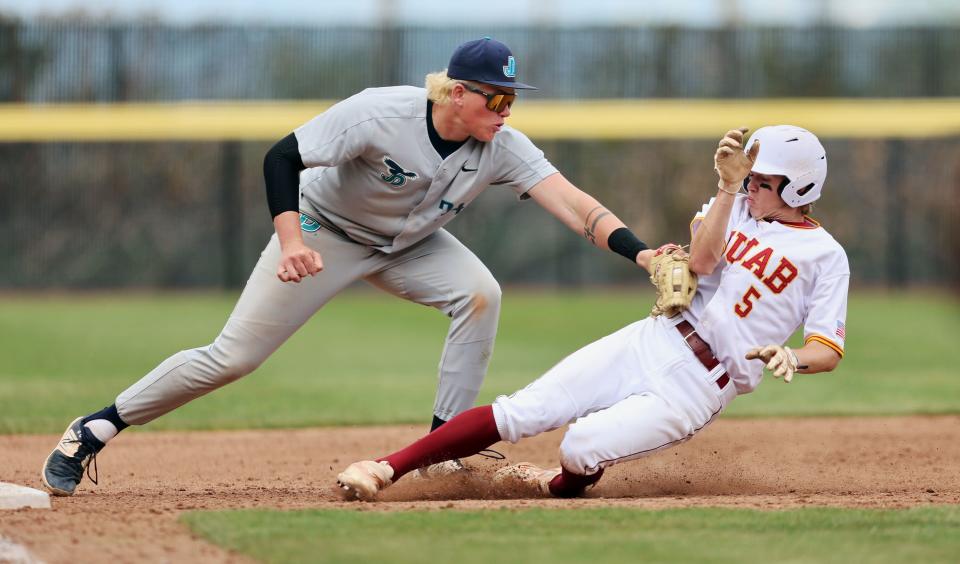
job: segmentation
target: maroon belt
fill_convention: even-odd
[[[709,371],[713,370],[720,363],[714,355],[709,344],[700,337],[694,328],[688,321],[684,320],[677,324],[676,328],[682,336],[687,345],[705,368]],[[729,376],[724,372],[715,382],[720,389],[723,389],[729,381]]]

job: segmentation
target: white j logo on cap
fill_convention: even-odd
[[[514,78],[516,73],[516,65],[514,57],[511,54],[508,58],[507,65],[502,66],[503,72],[506,77]]]

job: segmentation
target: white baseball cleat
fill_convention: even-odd
[[[465,474],[469,473],[469,469],[458,459],[450,460],[430,465],[419,469],[415,475],[419,478],[424,479],[431,479],[448,476]]]
[[[549,484],[555,477],[561,473],[561,468],[543,469],[529,462],[521,462],[516,464],[505,467],[497,471],[493,477],[493,482],[500,485],[515,484],[519,483],[534,487],[540,493],[546,495],[552,495],[549,489]]]
[[[365,501],[372,501],[379,492],[391,484],[394,471],[387,461],[378,462],[367,460],[350,464],[337,478],[337,484],[343,491],[345,498],[350,500],[357,499]]]

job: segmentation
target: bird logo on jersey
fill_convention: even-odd
[[[383,161],[388,168],[387,173],[380,173],[381,179],[390,184],[397,187],[403,186],[406,183],[407,179],[414,180],[419,176],[415,173],[410,171],[406,171],[397,163],[388,156],[384,156]]]

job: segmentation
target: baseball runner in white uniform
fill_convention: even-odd
[[[820,195],[827,169],[825,150],[812,133],[792,125],[760,128],[752,137],[746,152],[741,147],[745,130],[732,130],[722,138],[714,158],[720,179],[718,192],[693,219],[689,266],[701,278],[689,309],[672,317],[660,316],[640,320],[573,353],[537,380],[509,397],[501,396],[493,404],[468,410],[436,431],[401,450],[382,458],[350,464],[337,478],[348,498],[373,499],[377,493],[412,469],[447,458],[468,456],[501,440],[513,442],[571,423],[560,447],[560,468],[545,471],[526,462],[506,467],[493,476],[495,481],[520,480],[540,493],[564,497],[581,495],[585,488],[599,480],[606,466],[635,459],[686,441],[715,419],[737,395],[749,393],[759,384],[764,366],[789,383],[797,372],[808,374],[832,370],[843,357],[849,268],[844,250],[821,226],[805,214]],[[805,345],[796,351],[782,345],[799,326],[804,327]],[[655,251],[643,250],[637,262],[647,265]]]
[[[263,252],[222,332],[211,345],[176,353],[116,397],[115,404],[73,421],[42,467],[42,483],[56,495],[71,495],[98,451],[127,425],[141,425],[253,371],[330,299],[359,279],[402,298],[434,307],[452,319],[440,363],[433,429],[472,406],[482,383],[493,349],[500,307],[500,286],[480,260],[441,226],[459,215],[488,185],[506,186],[523,199],[530,198],[598,247],[612,250],[635,262],[645,245],[610,212],[564,178],[525,135],[505,125],[518,90],[534,88],[516,81],[516,60],[505,44],[486,38],[463,44],[453,53],[447,70],[427,75],[426,88],[406,86],[367,89],[337,104],[278,142],[265,156],[264,171],[268,200],[276,232]]]

